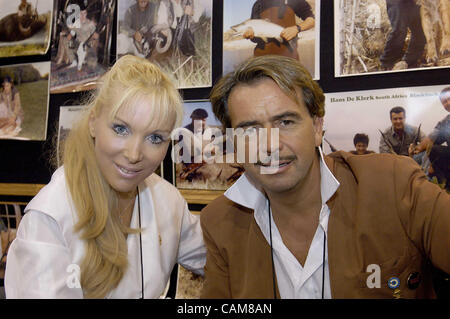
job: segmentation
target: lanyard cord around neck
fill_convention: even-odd
[[[323,229],[324,234],[323,249],[323,256],[322,273],[322,294],[321,298],[324,299],[324,290],[325,272],[325,261],[326,247],[326,243],[327,239],[325,230]]]
[[[275,270],[274,263],[273,252],[273,248],[271,220],[272,219],[271,214],[271,208],[270,201],[268,198],[269,222],[269,233],[270,245],[271,253],[272,271],[273,287],[273,291],[274,299],[277,299],[276,288]],[[322,286],[321,299],[324,299],[324,292],[325,272],[325,266],[326,244],[326,240],[327,242],[326,233],[324,229],[323,230],[324,234],[323,248],[323,252],[322,273]]]
[[[141,299],[144,299],[144,282],[143,263],[142,243],[142,235],[141,222],[141,218],[140,201],[139,188],[137,187],[138,207],[138,217],[139,225],[140,233],[139,231],[140,249],[140,256],[141,284]]]
[[[269,210],[269,234],[270,240],[271,256],[272,270],[273,288],[273,293],[274,299],[277,299],[276,288],[275,272],[274,265],[273,250],[272,233],[271,228],[272,230],[271,223],[271,208],[270,201],[268,198]]]

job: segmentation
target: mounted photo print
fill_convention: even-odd
[[[206,101],[185,101],[184,106],[184,116],[182,127],[178,129],[173,140],[172,153],[172,157],[175,167],[173,171],[175,175],[173,179],[177,188],[184,189],[209,190],[225,190],[235,182],[243,173],[243,169],[232,160],[226,160],[231,158],[234,159],[233,153],[229,154],[226,153],[226,141],[222,140],[217,143],[221,136],[221,126],[220,122],[216,120],[211,107],[211,102]],[[213,144],[221,146],[216,148]]]
[[[42,55],[47,53],[50,44],[52,19],[53,1],[23,0],[0,0],[0,57],[11,57],[31,55]]]
[[[450,1],[445,0],[334,0],[335,20],[335,76],[363,75],[386,72],[397,72],[438,68],[448,68],[450,64]]]
[[[189,88],[210,87],[212,83],[212,12],[213,0],[163,0],[159,1],[151,0],[118,0],[118,18],[117,51],[118,58],[126,54],[130,54],[146,58],[157,65],[164,71],[171,76],[179,89]]]
[[[95,88],[95,81],[108,70],[109,64],[111,36],[113,25],[115,0],[54,0],[54,14],[51,53],[51,75],[50,86],[51,93],[62,93],[89,90]]]
[[[430,175],[435,174],[441,184],[442,176],[448,174],[450,159],[449,155],[450,135],[450,84],[446,85],[413,87],[334,93],[326,93],[326,109],[324,121],[324,130],[323,149],[325,153],[343,150],[359,155],[374,153],[390,153],[412,157]],[[440,167],[444,167],[447,173],[438,173]],[[434,168],[433,173],[430,169],[430,165]]]
[[[58,168],[62,162],[63,152],[63,148],[64,142],[73,125],[79,118],[85,106],[62,106],[60,108],[58,128],[57,147],[57,152]]]
[[[242,0],[238,1],[224,1],[223,46],[223,74],[229,73],[240,63],[251,57],[269,54],[275,54],[292,57],[299,60],[316,80],[320,77],[319,55],[320,33],[320,0]]]
[[[36,63],[4,66],[0,67],[0,78],[1,82],[0,95],[0,139],[37,140],[46,140],[49,97],[49,82],[50,62],[40,62]]]

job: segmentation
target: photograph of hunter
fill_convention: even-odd
[[[450,142],[450,86],[447,85],[412,87],[349,92],[326,93],[326,102],[329,107],[325,120],[329,119],[324,136],[324,150],[326,154],[340,150],[344,150],[357,155],[364,155],[372,153],[391,154],[413,158],[422,169],[429,180],[450,191],[450,152],[448,146]]]
[[[55,18],[53,22],[53,38],[51,52],[51,65],[52,69],[50,85],[51,93],[60,93],[89,90],[95,87],[94,81],[106,71],[109,65],[109,58],[111,35],[115,4],[115,0],[56,0],[54,6]]]
[[[4,0],[0,0],[0,57],[8,57],[41,54],[45,54],[48,49],[50,41],[50,34],[52,11],[52,5],[50,1],[35,1],[31,3],[26,0],[16,0],[12,1]]]
[[[118,0],[118,9],[117,57],[129,54],[145,58],[156,64],[164,71],[172,75],[178,88],[209,87],[212,83],[211,48],[212,30],[212,0]]]
[[[394,72],[425,68],[441,68],[450,66],[450,1],[446,0],[335,0],[335,24],[336,42],[335,56],[336,76],[357,75],[378,72]]]
[[[239,164],[229,160],[231,155],[234,160],[233,152],[227,153],[226,138],[222,133],[221,124],[215,118],[213,114],[210,102],[204,101],[185,101],[184,106],[185,112],[182,127],[177,129],[173,147],[175,167],[175,177],[174,179],[176,187],[181,189],[216,190],[225,190],[233,184],[243,173],[243,168]]]

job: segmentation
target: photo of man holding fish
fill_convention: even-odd
[[[319,36],[320,0],[244,0],[239,2],[231,1],[224,2],[224,21],[223,72],[227,73],[233,70],[237,64],[253,56],[272,54],[287,56],[297,59],[305,66],[315,79],[318,79],[319,71],[319,58],[315,56],[319,51],[318,46],[320,41],[315,41]]]

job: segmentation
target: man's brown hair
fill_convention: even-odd
[[[240,84],[248,84],[266,78],[272,79],[280,88],[283,92],[299,104],[298,90],[301,90],[305,104],[311,116],[323,117],[325,113],[324,105],[325,99],[323,92],[319,85],[314,81],[308,71],[297,60],[287,57],[275,55],[267,55],[253,58],[252,58],[240,64],[234,71],[229,73],[219,80],[213,88],[210,95],[211,102],[213,111],[218,120],[220,120],[224,128],[231,127],[231,121],[228,110],[228,99],[232,89]]]

